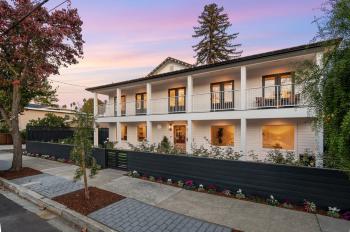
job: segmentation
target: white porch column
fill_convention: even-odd
[[[98,145],[98,129],[96,121],[94,124],[94,146],[97,147]]]
[[[317,153],[318,154],[316,157],[316,164],[315,162],[316,167],[323,167],[323,163],[324,145],[324,134],[323,125],[321,125],[315,130],[316,134]],[[323,52],[319,52],[317,53],[316,54],[316,64],[321,67],[322,65],[323,67]]]
[[[153,140],[152,137],[152,122],[148,120],[146,123],[146,128],[147,138],[147,142],[149,142],[151,144]]]
[[[241,110],[245,110],[246,108],[246,77],[247,75],[246,66],[241,66],[241,70],[240,83],[241,87],[240,85],[240,108]]]
[[[147,83],[146,85],[147,99],[147,115],[151,115],[152,112],[150,111],[152,111],[151,106],[152,92],[152,88],[151,83]]]
[[[241,118],[240,123],[240,149],[244,155],[245,155],[247,151],[246,150],[246,139],[247,123],[247,119],[245,118]]]
[[[94,108],[93,106],[94,112],[94,116],[97,116],[98,114],[98,95],[95,91],[94,96],[94,102],[93,100],[94,104]]]
[[[118,88],[116,90],[116,111],[117,115],[116,115],[117,117],[121,116],[121,90],[122,89]]]
[[[192,133],[192,120],[187,120],[187,135],[186,148],[186,152],[187,154],[191,154],[192,152],[192,144],[193,140]]]
[[[117,130],[116,123],[110,123],[109,126],[109,141],[112,142],[117,142]]]
[[[98,146],[98,129],[96,121],[96,118],[98,114],[98,95],[95,91],[94,96],[94,103],[93,101],[94,105],[93,109],[94,119],[94,146]]]
[[[187,79],[187,89],[186,98],[187,112],[192,112],[192,103],[193,87],[193,80],[192,76],[188,76]]]
[[[119,122],[117,122],[116,125],[117,141],[120,146],[122,140],[121,135],[122,137],[121,128],[121,123]]]

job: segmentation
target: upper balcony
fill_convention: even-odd
[[[301,93],[300,88],[294,84],[290,84],[288,85],[277,85],[255,88],[246,89],[245,94],[241,97],[241,90],[236,90],[212,92],[198,94],[194,94],[189,99],[186,95],[182,95],[173,97],[157,98],[149,100],[150,110],[146,110],[148,105],[147,100],[123,101],[119,103],[120,111],[120,115],[118,115],[118,104],[115,102],[102,104],[98,106],[98,117],[116,117],[144,115],[148,114],[152,115],[185,113],[189,112],[198,113],[210,112],[233,111],[267,109],[271,109],[306,106],[305,98]],[[246,105],[242,107],[242,97],[244,97]],[[191,104],[187,104],[188,98],[191,102]]]

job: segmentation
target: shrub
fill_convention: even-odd
[[[236,193],[235,197],[239,199],[245,199],[246,198],[245,193],[244,195],[241,189],[238,189]]]
[[[182,187],[181,188],[184,186],[184,182],[180,180],[177,182],[178,187]]]
[[[317,210],[316,205],[314,202],[309,202],[311,201],[304,200],[304,210],[307,212],[312,213],[316,213]]]
[[[346,220],[350,220],[350,211],[346,211],[343,215],[342,213],[342,218]]]
[[[270,196],[266,201],[269,205],[276,206],[279,204],[278,200],[273,197],[275,196],[271,195]]]
[[[206,191],[205,190],[205,189],[203,185],[204,184],[200,184],[197,190],[200,192]]]
[[[229,190],[224,190],[222,193],[227,196],[231,196],[231,191]]]
[[[210,184],[209,186],[208,184],[207,190],[208,188],[208,193],[215,193],[217,190],[216,186],[212,184]]]
[[[149,176],[149,180],[151,181],[155,181],[156,180],[154,176]]]
[[[170,179],[167,179],[167,184],[172,184],[172,182],[173,184],[172,179],[168,178]]]
[[[336,208],[338,207],[328,207],[327,215],[332,217],[339,218],[340,216],[339,211],[340,213],[340,209]]]
[[[140,177],[140,175],[135,169],[132,173],[132,177],[136,178]]]
[[[291,209],[294,208],[294,207],[289,200],[287,200],[281,205],[285,208]]]

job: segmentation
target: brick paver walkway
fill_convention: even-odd
[[[117,202],[90,214],[89,217],[102,223],[116,230],[123,232],[140,232],[144,231],[151,232],[179,232],[183,231],[200,232],[231,232],[230,228],[210,223],[190,217],[176,213],[163,209],[149,205],[131,198],[127,198],[118,202]]]
[[[38,175],[31,176],[15,179],[11,181],[15,183],[23,186],[46,197],[51,198],[71,192],[84,188],[83,187],[82,183],[78,181],[76,182],[70,181],[64,178],[47,174],[40,174]]]

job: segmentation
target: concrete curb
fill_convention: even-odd
[[[87,231],[92,232],[119,232],[112,229],[88,217],[74,211],[61,204],[43,196],[35,192],[13,183],[5,179],[0,177],[0,185],[1,185],[15,193],[21,197],[25,199],[42,208],[46,208],[49,211],[59,216],[63,219],[71,223],[80,228],[87,228]]]

